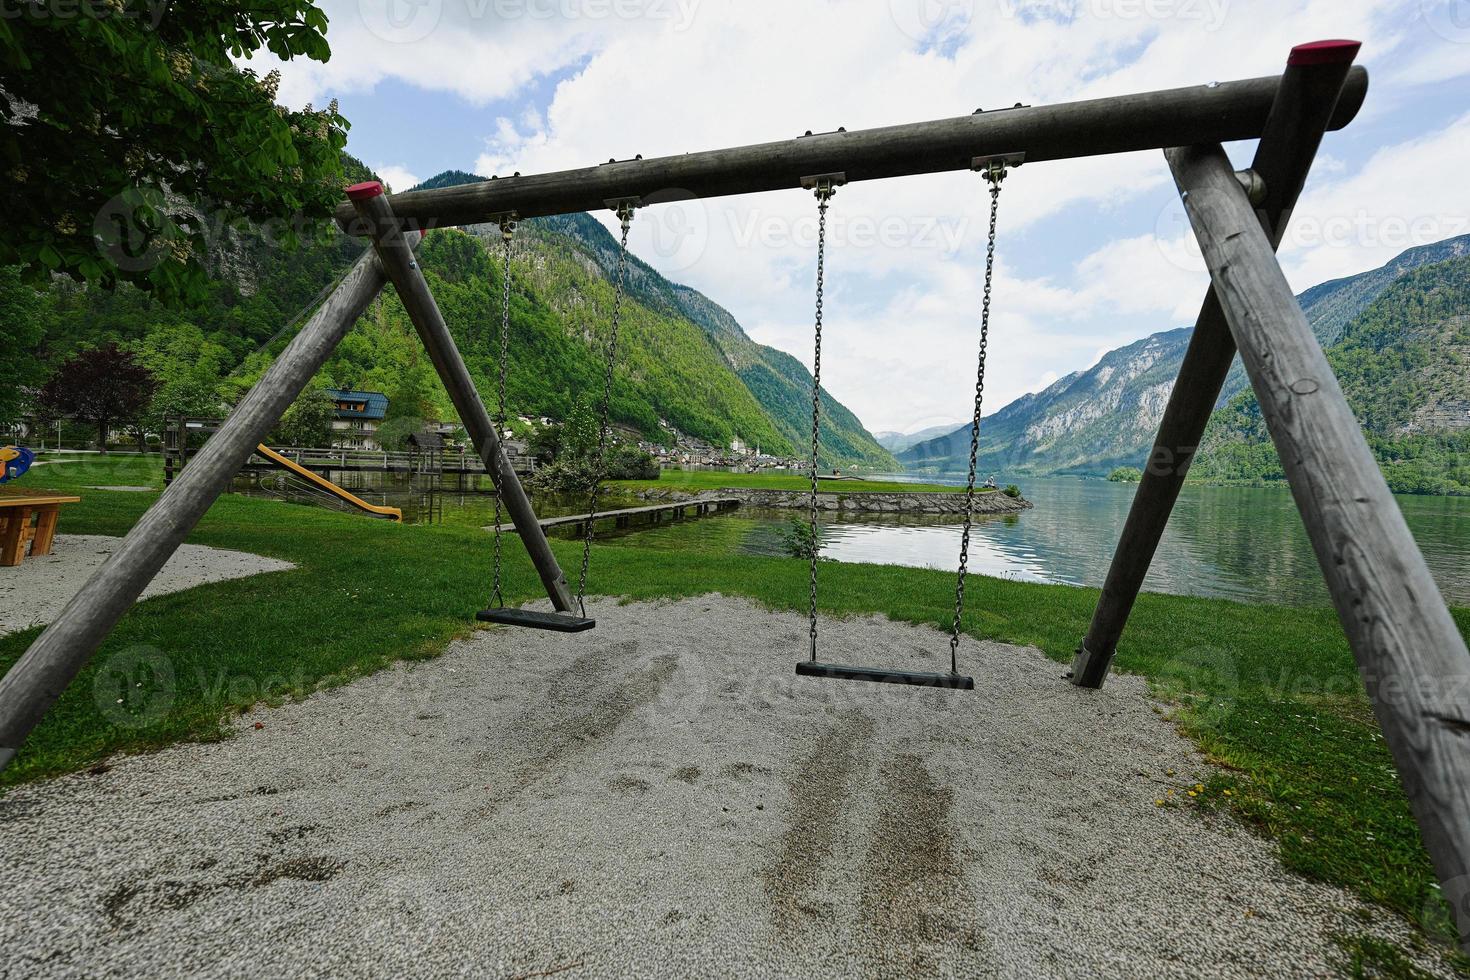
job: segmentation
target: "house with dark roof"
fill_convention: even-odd
[[[377,431],[386,414],[389,402],[385,394],[378,392],[332,389],[327,390],[334,404],[334,418],[332,424],[333,448],[375,450],[381,448],[376,439]]]

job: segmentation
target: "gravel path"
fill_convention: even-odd
[[[19,566],[0,569],[0,635],[50,622],[119,544],[122,539],[110,536],[57,534],[51,555],[25,558]],[[180,591],[202,584],[294,568],[292,563],[247,553],[187,544],[181,546],[142,593],[143,598]]]
[[[1166,787],[1191,784],[1205,766],[1154,709],[1138,679],[1117,677],[1102,693],[1074,689],[1037,650],[967,642],[960,649],[980,688],[972,695],[795,678],[791,668],[806,638],[802,618],[715,596],[662,604],[595,604],[598,630],[573,636],[494,629],[453,645],[445,655],[240,719],[236,739],[116,760],[105,771],[19,788],[0,801],[0,952],[14,975],[481,975],[507,977],[872,976],[1331,976],[1335,931],[1405,938],[1404,926],[1337,891],[1284,874],[1269,847],[1225,819],[1154,805]],[[873,618],[823,623],[829,658],[918,668],[948,651],[941,633]]]

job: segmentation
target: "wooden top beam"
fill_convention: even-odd
[[[636,197],[642,205],[801,187],[803,177],[842,172],[847,182],[971,169],[976,158],[1022,153],[1027,163],[1258,138],[1263,134],[1281,76],[1266,77],[1062,104],[987,111],[961,117],[848,132],[828,133],[742,147],[615,162],[575,170],[499,178],[473,184],[392,194],[388,203],[405,228],[428,228],[482,223],[512,211],[520,218],[599,210],[615,201]],[[1341,129],[1353,119],[1365,99],[1369,76],[1357,66],[1350,71],[1328,129]],[[344,230],[359,236],[366,233],[351,203],[340,206],[335,217]]]

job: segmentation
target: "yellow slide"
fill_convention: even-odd
[[[261,443],[256,450],[258,454],[304,479],[330,494],[339,498],[368,513],[401,522],[402,514],[400,508],[372,505],[321,476],[301,466]]]

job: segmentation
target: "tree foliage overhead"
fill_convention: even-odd
[[[37,279],[52,271],[110,287],[120,280],[133,282],[169,301],[198,298],[205,292],[208,247],[221,234],[217,222],[241,219],[265,226],[276,242],[289,248],[319,228],[341,197],[346,122],[335,109],[291,111],[275,104],[277,73],[262,78],[234,61],[264,51],[284,60],[300,57],[327,61],[327,16],[310,0],[100,0],[71,3],[20,0],[0,20],[0,176],[0,265],[19,265]]]
[[[44,368],[34,354],[44,335],[41,319],[42,299],[32,287],[22,281],[16,270],[0,268],[0,352],[4,352],[5,367],[0,372],[0,427],[17,420],[26,400],[27,389],[40,384],[44,377]]]

